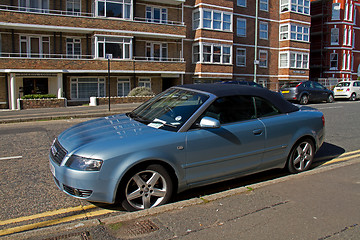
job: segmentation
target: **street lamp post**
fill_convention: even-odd
[[[110,59],[112,59],[112,54],[106,54],[106,59],[108,59],[108,110],[111,111],[111,106],[110,99],[111,101],[110,94]]]
[[[254,81],[256,84],[257,80],[257,66],[259,63],[257,51],[258,49],[258,11],[259,5],[258,7],[259,0],[255,0],[256,2],[255,25],[255,43],[254,52],[255,50],[254,57]]]

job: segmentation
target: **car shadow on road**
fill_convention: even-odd
[[[187,200],[193,198],[200,198],[200,197],[229,190],[271,180],[286,176],[291,174],[285,169],[276,169],[267,171],[238,178],[222,182],[201,187],[194,188],[175,195],[172,202]],[[320,167],[323,164],[337,157],[346,151],[342,148],[333,144],[325,142],[319,150],[315,156],[313,164],[312,169]],[[92,203],[101,208],[114,210],[117,211],[124,211],[118,204],[112,204]]]

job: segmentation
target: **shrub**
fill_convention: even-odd
[[[133,96],[153,96],[155,95],[150,88],[142,87],[137,87],[133,89],[129,92],[128,96],[130,97]]]
[[[23,99],[41,99],[56,98],[56,95],[52,94],[28,94],[30,95],[26,95],[21,98]]]

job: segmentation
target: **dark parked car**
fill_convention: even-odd
[[[219,83],[224,84],[232,84],[245,85],[255,87],[263,88],[263,86],[254,82],[250,81],[224,81]]]
[[[287,83],[280,88],[280,91],[284,97],[286,99],[290,101],[296,101],[303,105],[305,105],[311,102],[320,102],[325,101],[330,103],[334,101],[334,95],[333,91],[329,90],[325,87],[317,82],[311,81],[307,81],[303,82],[293,82]]]
[[[281,95],[263,88],[226,84],[197,84],[173,87],[149,100],[130,113],[105,117],[78,124],[60,134],[55,140],[50,151],[50,168],[56,184],[60,190],[74,197],[91,201],[120,204],[127,210],[139,210],[154,207],[168,202],[173,194],[187,189],[231,179],[274,168],[286,168],[294,174],[309,169],[315,154],[325,140],[324,115],[315,109],[304,107],[302,109],[283,99]]]

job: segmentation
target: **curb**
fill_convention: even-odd
[[[37,229],[26,232],[18,233],[3,237],[3,239],[24,239],[34,237],[46,236],[66,231],[98,226],[104,224],[110,224],[133,220],[145,217],[149,217],[170,211],[179,210],[183,208],[207,203],[229,197],[242,194],[274,184],[284,182],[293,179],[300,178],[328,171],[360,162],[360,158],[356,158],[348,161],[335,163],[333,164],[320,167],[298,174],[289,175],[275,179],[229,190],[201,197],[168,204],[145,210],[134,212],[130,212],[116,216],[112,216],[101,220],[97,219],[85,220],[75,223],[69,223]]]

